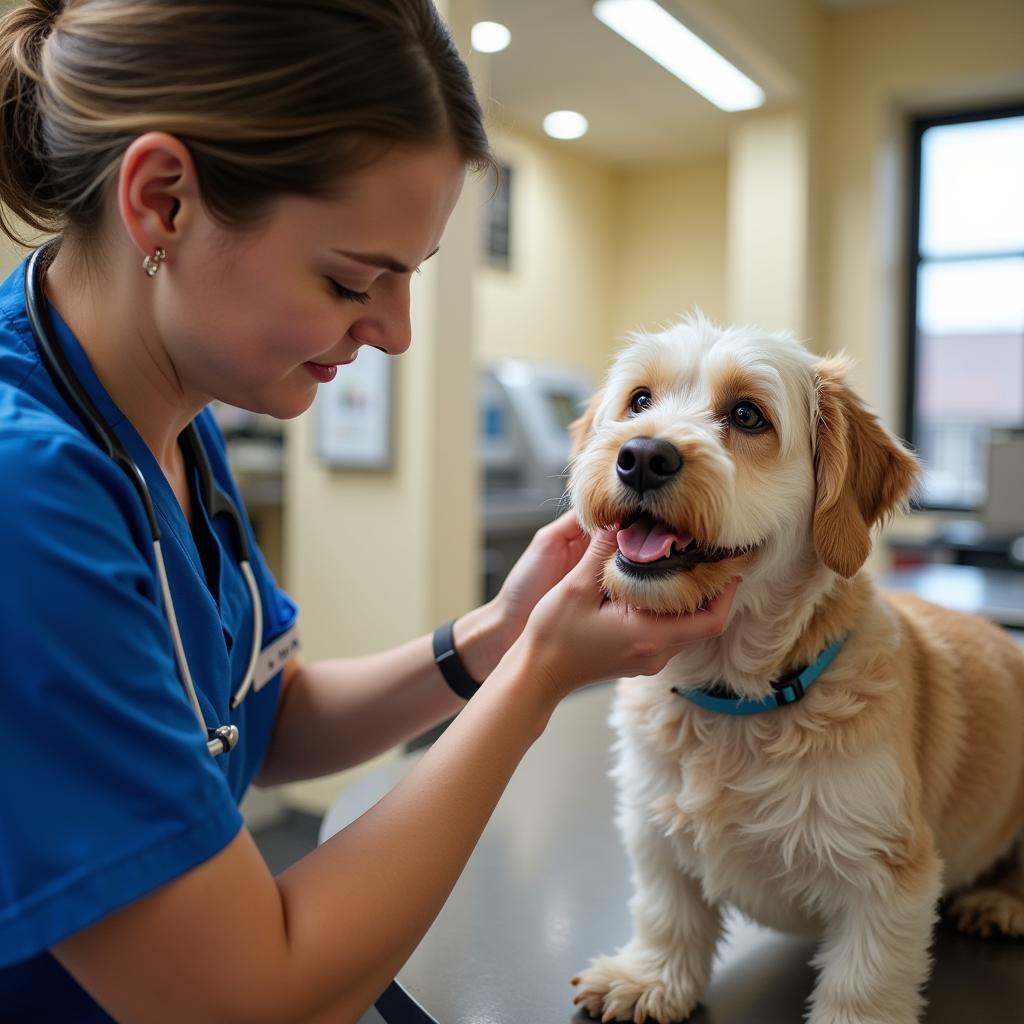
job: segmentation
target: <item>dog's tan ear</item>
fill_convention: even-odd
[[[918,476],[918,461],[885,429],[844,381],[845,360],[824,360],[816,365],[815,446],[816,500],[813,525],[815,549],[822,562],[843,577],[850,578],[861,568],[870,553],[872,527],[908,502]]]
[[[571,444],[570,459],[575,459],[584,445],[592,429],[593,423],[600,401],[600,391],[593,395],[581,416],[570,424],[569,429]]]

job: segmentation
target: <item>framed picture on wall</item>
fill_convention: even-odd
[[[485,227],[485,255],[489,265],[506,270],[510,268],[511,260],[511,242],[510,235],[513,168],[509,165],[503,163],[498,165],[498,177],[496,189],[486,208]]]
[[[336,378],[328,384],[320,386],[316,402],[315,423],[316,449],[319,459],[331,467],[358,469],[389,469],[392,463],[392,413],[393,371],[391,357],[367,346],[360,349],[357,360],[353,363],[339,368]]]

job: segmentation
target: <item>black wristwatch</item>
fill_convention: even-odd
[[[474,680],[467,671],[456,649],[454,639],[454,619],[436,629],[433,635],[433,652],[434,660],[449,687],[464,700],[468,701],[479,689],[481,684]]]

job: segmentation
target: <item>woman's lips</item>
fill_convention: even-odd
[[[323,364],[310,361],[303,364],[316,380],[320,383],[329,383],[335,378],[338,368],[337,364]]]

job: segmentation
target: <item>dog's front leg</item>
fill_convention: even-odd
[[[685,1021],[694,1010],[709,981],[715,947],[721,931],[720,909],[705,902],[699,883],[681,873],[672,853],[670,841],[639,815],[627,812],[620,819],[633,867],[634,895],[630,904],[633,917],[633,938],[613,956],[597,958],[572,981],[580,989],[574,1001],[592,1016],[607,1021],[643,1021],[651,1019],[661,1024]]]
[[[939,859],[929,851],[915,865],[900,865],[894,870],[886,868],[884,883],[867,891],[848,888],[841,908],[826,929],[825,939],[814,962],[821,972],[811,1000],[809,1024],[917,1024],[923,1001],[920,990],[928,976],[930,943],[940,889]]]

